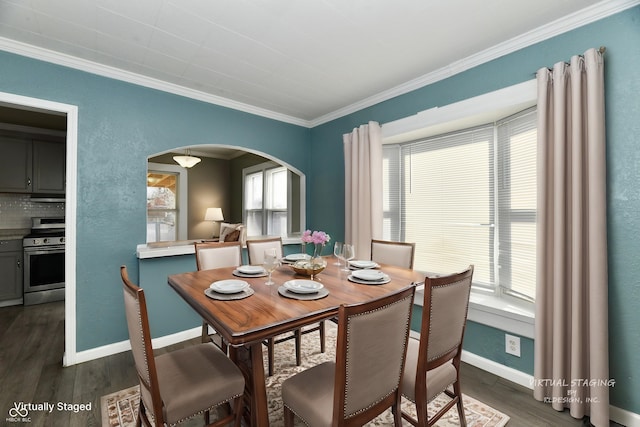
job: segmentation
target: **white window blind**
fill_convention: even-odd
[[[416,242],[415,268],[422,271],[441,273],[458,271],[474,263],[474,285],[531,299],[535,296],[535,221],[536,123],[535,112],[528,111],[500,122],[409,143],[385,146],[383,168],[384,178],[384,237],[393,240]]]
[[[499,285],[508,293],[530,299],[535,299],[536,261],[537,162],[537,124],[535,110],[503,120],[497,124],[499,157],[498,174],[501,178],[497,192],[499,196],[498,204],[499,238]]]

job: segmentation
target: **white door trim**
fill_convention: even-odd
[[[67,123],[66,148],[66,203],[65,210],[66,214],[65,247],[65,350],[62,363],[64,367],[76,364],[76,240],[77,182],[77,150],[78,106],[60,103],[8,93],[0,92],[0,105],[41,112],[62,115],[66,115]]]

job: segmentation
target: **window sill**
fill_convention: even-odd
[[[136,255],[138,259],[154,258],[158,258],[171,256],[191,254],[195,253],[194,242],[199,241],[205,241],[202,239],[195,239],[193,240],[185,240],[177,241],[142,244],[138,245],[136,249]],[[300,236],[283,237],[283,245],[301,245]]]
[[[532,304],[522,303],[505,298],[500,298],[493,295],[486,295],[479,292],[472,292],[469,305],[468,320],[521,336],[534,339],[534,323],[535,313]],[[423,306],[423,285],[417,288],[415,300],[415,305]]]

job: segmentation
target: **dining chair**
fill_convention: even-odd
[[[242,265],[242,247],[240,241],[233,241],[229,242],[194,242],[196,264],[197,270],[203,270],[228,267],[234,267]],[[202,327],[202,342],[214,342],[223,352],[227,353],[228,349],[228,345],[224,340],[207,322],[203,320]]]
[[[405,242],[399,242],[373,239],[371,241],[371,260],[379,263],[392,265],[404,268],[413,269],[415,249],[415,243]]]
[[[268,249],[275,249],[278,258],[283,258],[283,246],[281,237],[275,237],[273,238],[247,240],[246,242],[249,264],[254,265],[261,265],[264,260],[264,252]]]
[[[295,340],[295,345],[296,365],[299,367],[302,361],[301,350],[301,344],[302,336],[317,331],[319,332],[320,346],[321,353],[325,353],[325,323],[322,321],[317,324],[309,327],[300,328],[295,330],[291,333],[282,334],[274,338],[267,339],[262,343],[267,347],[268,365],[268,375],[272,377],[274,368],[274,353],[275,345],[286,341]],[[276,249],[279,258],[283,258],[283,251],[282,240],[279,236],[275,238],[248,240],[246,241],[249,264],[255,265],[262,264],[264,260],[264,251],[271,248]]]
[[[140,398],[137,425],[152,426],[151,419],[155,426],[173,426],[203,413],[206,427],[215,427],[225,425],[233,421],[236,427],[240,427],[244,386],[244,376],[238,367],[221,351],[213,343],[204,343],[191,346],[157,356],[153,353],[147,308],[144,291],[129,280],[126,266],[121,266],[121,277],[123,285],[125,310],[132,352],[140,386]],[[231,411],[227,416],[225,411],[217,421],[210,423],[210,410],[227,403],[231,405]]]
[[[228,242],[195,242],[194,244],[197,270],[202,270],[219,268],[240,266],[242,263],[242,249],[240,241],[232,241]]]
[[[450,409],[457,404],[460,426],[466,426],[460,383],[460,362],[474,266],[470,265],[465,271],[451,275],[425,278],[423,309],[419,339],[409,338],[405,369],[402,382],[402,395],[415,404],[417,419],[403,411],[401,416],[413,425],[421,427],[432,426]],[[429,418],[426,404],[443,392],[452,399]]]
[[[336,361],[322,363],[299,373],[285,380],[281,386],[284,409],[284,427],[293,427],[295,414],[309,427],[350,426],[362,426],[389,408],[393,410],[395,427],[401,426],[400,389],[410,327],[410,319],[415,289],[413,285],[387,296],[363,303],[339,306]]]

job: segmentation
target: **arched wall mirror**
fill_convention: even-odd
[[[221,223],[244,224],[246,237],[269,236],[295,237],[300,235],[305,225],[305,175],[286,163],[265,154],[236,147],[214,145],[199,145],[174,149],[148,157],[147,186],[147,243],[163,241],[205,239],[219,237]],[[200,158],[200,162],[189,169],[178,165],[173,156],[186,154]],[[204,220],[208,208],[221,208],[222,218],[215,216],[215,220]]]

